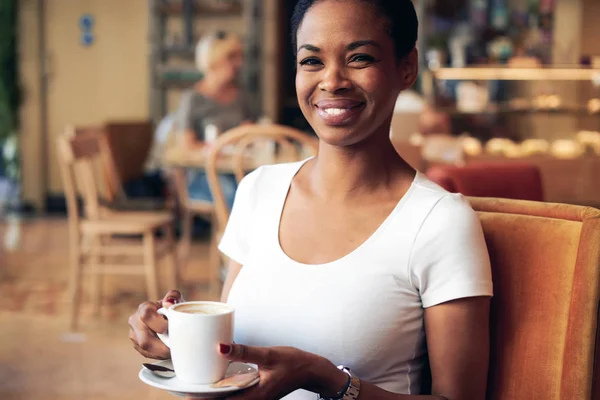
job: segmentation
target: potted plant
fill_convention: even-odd
[[[0,5],[0,184],[0,212],[8,205],[18,203],[19,199],[20,165],[17,133],[18,131],[20,96],[18,69],[17,33],[18,29],[18,0],[1,0]]]

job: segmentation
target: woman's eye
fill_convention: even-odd
[[[350,62],[354,62],[366,64],[364,63],[371,63],[375,61],[375,58],[369,55],[363,54],[358,54],[353,56],[352,56],[349,61]]]
[[[298,63],[302,66],[316,66],[321,64],[320,60],[319,60],[315,58],[307,58],[302,60]]]

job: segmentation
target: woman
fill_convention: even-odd
[[[255,119],[247,96],[240,86],[239,81],[240,72],[243,62],[243,49],[242,44],[238,36],[231,33],[218,32],[206,35],[198,42],[196,49],[196,66],[204,76],[192,89],[183,93],[179,114],[179,127],[183,134],[183,145],[188,149],[201,149],[212,139],[204,136],[209,131],[224,132],[241,124],[251,122]],[[188,191],[191,198],[195,200],[213,201],[205,173],[198,171],[190,171],[188,178]],[[235,177],[231,174],[223,174],[220,178],[224,193],[230,207],[235,197],[236,185]]]
[[[417,19],[411,0],[299,0],[292,23],[297,60],[296,86],[301,110],[320,138],[319,156],[298,163],[264,167],[251,174],[240,184],[232,214],[219,249],[232,258],[222,297],[236,308],[235,344],[221,344],[223,357],[259,364],[261,382],[235,399],[314,399],[317,392],[322,398],[356,399],[365,400],[417,400],[421,399],[478,400],[485,397],[489,344],[489,305],[492,288],[489,260],[479,220],[462,196],[448,193],[415,171],[395,152],[388,137],[394,104],[400,91],[410,88],[417,76]],[[158,303],[144,303],[130,319],[130,337],[139,353],[154,358],[168,357],[168,350],[154,335],[168,327],[155,310],[182,300],[175,290]],[[428,358],[431,366],[433,396],[421,396],[421,379]]]

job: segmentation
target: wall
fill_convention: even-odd
[[[32,203],[37,207],[41,206],[44,194],[42,161],[44,157],[42,146],[42,134],[40,117],[41,91],[39,77],[39,72],[41,68],[38,55],[39,49],[38,37],[39,33],[37,1],[33,0],[20,0],[19,32],[20,72],[22,81],[23,99],[20,116],[21,122],[20,139],[22,163],[22,187],[24,199]]]

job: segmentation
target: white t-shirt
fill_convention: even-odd
[[[395,393],[419,394],[422,368],[426,360],[424,325],[424,308],[459,298],[492,295],[492,282],[489,258],[479,219],[468,203],[461,195],[449,193],[419,173],[406,194],[376,232],[350,254],[326,264],[308,265],[293,260],[281,249],[278,238],[280,217],[292,180],[304,162],[262,167],[250,174],[240,183],[228,225],[219,247],[224,254],[243,265],[231,290],[228,301],[235,309],[235,342],[243,344],[261,346],[291,346],[323,356],[335,364],[348,366],[360,378]],[[315,400],[315,393],[299,390],[287,396],[286,400]]]

